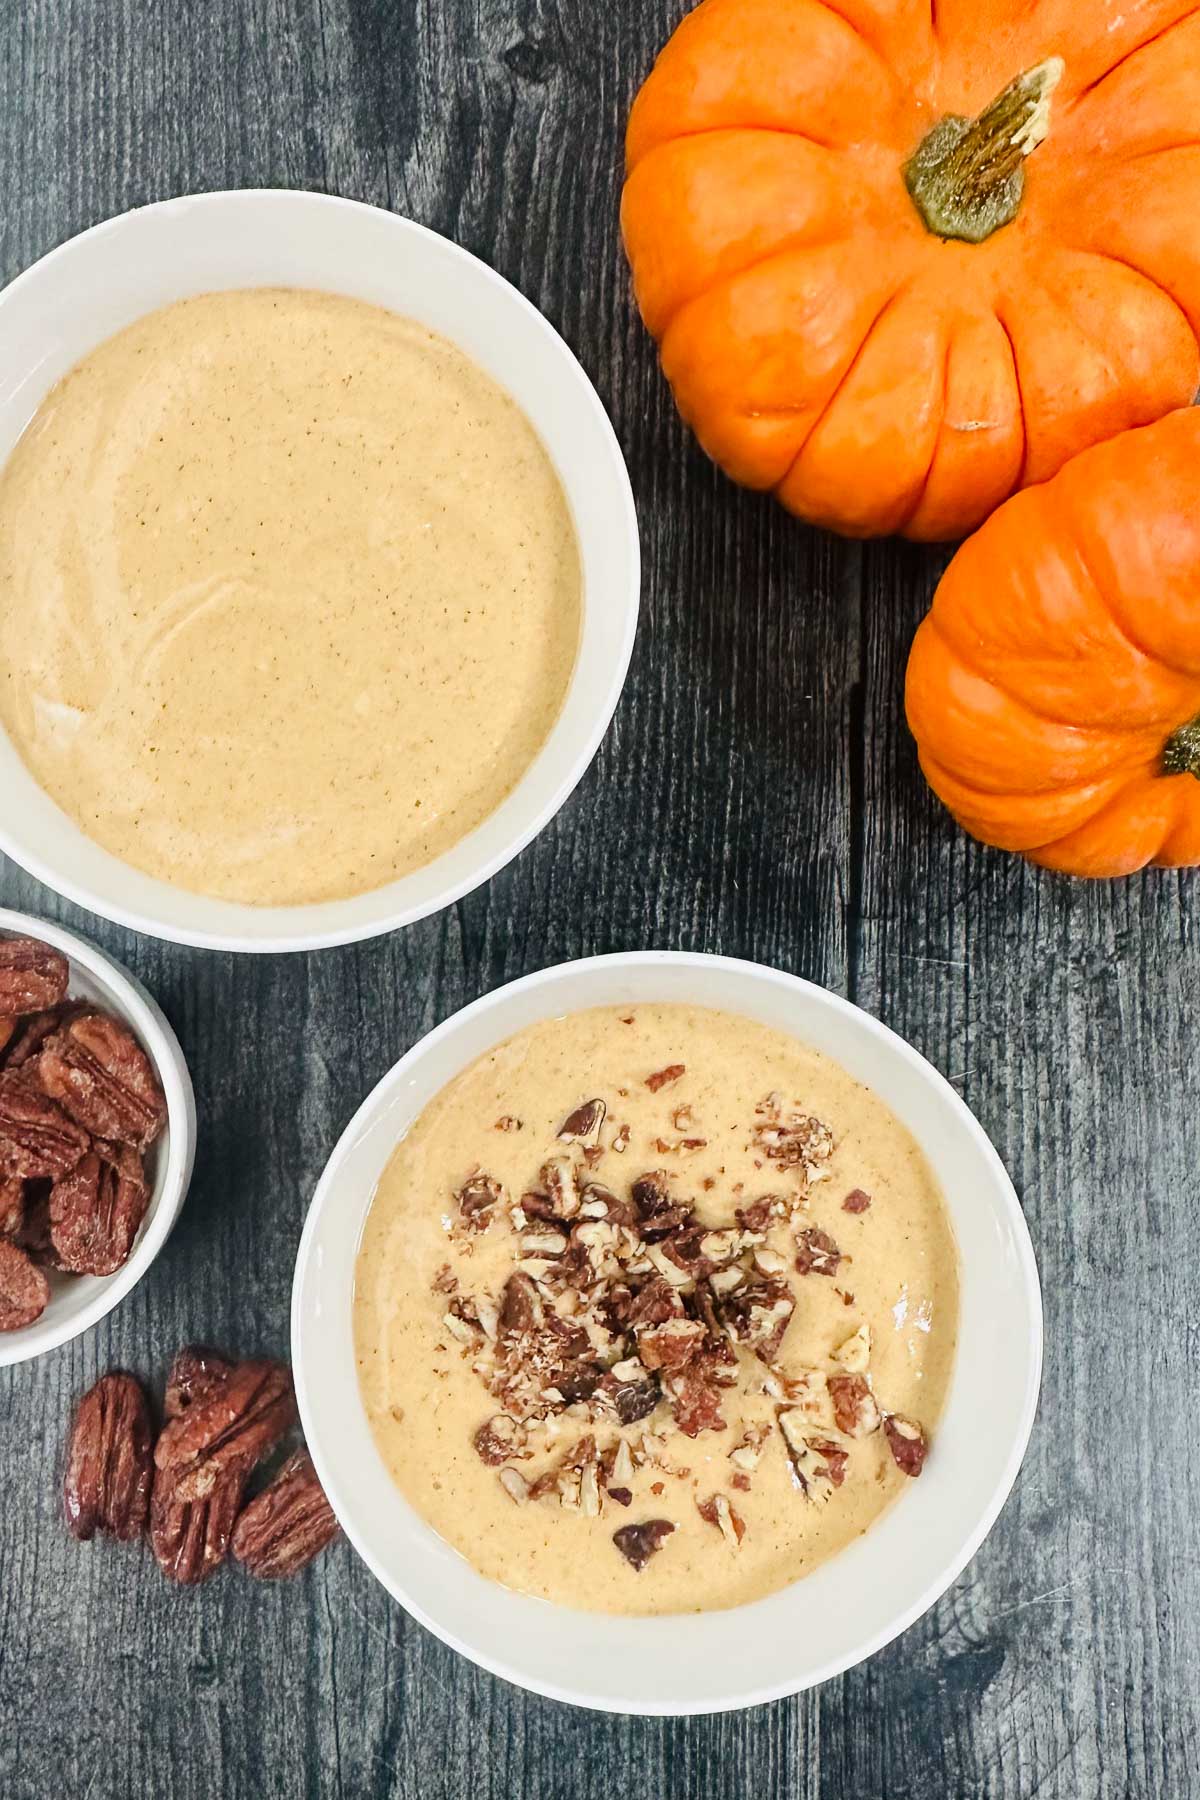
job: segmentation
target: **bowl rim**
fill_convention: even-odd
[[[73,873],[46,862],[36,844],[15,837],[0,811],[0,849],[54,892],[102,918],[148,936],[193,947],[249,954],[289,954],[369,941],[443,912],[483,885],[519,856],[561,811],[593,763],[624,691],[640,618],[642,569],[639,525],[627,463],[609,415],[589,374],[557,328],[512,282],[453,239],[390,209],[339,196],[292,188],[253,187],[192,192],[130,208],[77,232],[36,259],[0,290],[0,326],[7,306],[35,279],[44,279],[86,244],[114,236],[150,215],[178,217],[183,212],[267,205],[295,213],[325,211],[364,216],[418,242],[434,245],[488,291],[527,316],[576,388],[580,405],[588,410],[609,464],[612,489],[619,503],[608,529],[620,533],[629,576],[625,591],[604,596],[605,604],[618,601],[623,610],[621,642],[578,752],[561,769],[552,789],[526,824],[465,873],[439,887],[430,898],[391,907],[384,915],[314,929],[250,935],[242,930],[166,923],[149,910],[103,897]],[[353,905],[425,873],[470,840],[470,832],[441,855],[399,880],[342,901],[312,903],[311,909]],[[584,660],[581,648],[555,725],[574,704],[577,711]],[[552,744],[548,738],[512,793],[543,763],[548,767]],[[266,920],[273,913],[295,915],[308,907],[264,907],[250,909]],[[574,514],[574,501],[561,467],[554,466]],[[581,630],[588,603],[584,582]],[[212,902],[212,896],[195,895],[198,902]],[[485,829],[494,812],[475,830]]]
[[[896,1031],[840,994],[798,975],[747,959],[707,953],[650,950],[599,955],[564,961],[510,981],[456,1010],[425,1034],[375,1083],[346,1125],[321,1174],[307,1212],[297,1252],[291,1305],[291,1350],[295,1388],[304,1435],[319,1476],[351,1544],[381,1585],[418,1623],[473,1664],[526,1691],[587,1710],[643,1717],[711,1716],[769,1703],[815,1687],[870,1658],[909,1628],[948,1591],[986,1539],[1011,1492],[1028,1447],[1039,1401],[1044,1347],[1044,1320],[1040,1281],[1031,1235],[1011,1178],[991,1140],[961,1096],[934,1065]],[[322,1222],[338,1180],[342,1161],[382,1105],[400,1089],[411,1067],[468,1021],[487,1013],[513,994],[552,985],[583,969],[684,967],[699,973],[715,967],[814,997],[885,1045],[948,1101],[992,1171],[1016,1255],[1016,1265],[1029,1314],[1026,1373],[1017,1428],[990,1497],[952,1555],[909,1604],[847,1654],[833,1656],[798,1681],[791,1675],[696,1707],[629,1692],[618,1699],[597,1696],[563,1682],[531,1678],[504,1657],[472,1647],[398,1586],[350,1518],[339,1473],[329,1462],[316,1429],[308,1376],[310,1322],[305,1313],[304,1290]],[[690,1614],[647,1617],[649,1627]],[[568,1608],[583,1622],[594,1615]],[[418,1519],[423,1518],[401,1494],[400,1499]]]
[[[0,907],[0,936],[26,935],[52,946],[93,977],[99,987],[114,992],[124,1020],[132,1025],[147,1050],[162,1083],[168,1106],[167,1157],[148,1219],[127,1262],[111,1276],[100,1278],[96,1293],[68,1320],[54,1325],[39,1319],[15,1332],[0,1333],[0,1367],[20,1365],[65,1345],[84,1333],[115,1309],[153,1264],[174,1227],[186,1196],[195,1159],[197,1126],[194,1091],[184,1055],[172,1027],[148,990],[124,967],[95,944],[67,928],[23,912]]]

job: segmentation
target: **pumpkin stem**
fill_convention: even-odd
[[[1163,759],[1163,772],[1168,775],[1190,774],[1200,780],[1200,717],[1176,730],[1166,744]]]
[[[928,230],[937,236],[979,243],[1017,216],[1024,190],[1026,157],[1047,137],[1050,123],[1050,100],[1065,68],[1062,59],[1054,55],[1017,77],[974,119],[950,113],[933,126],[902,170],[906,187]]]

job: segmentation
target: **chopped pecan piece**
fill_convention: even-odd
[[[870,1195],[860,1188],[855,1188],[847,1194],[842,1203],[842,1210],[852,1214],[860,1214],[868,1210],[872,1203]]]
[[[832,1374],[827,1379],[828,1392],[833,1404],[835,1421],[838,1430],[848,1437],[857,1438],[869,1435],[879,1428],[881,1415],[866,1376],[858,1373]]]
[[[545,1310],[541,1295],[531,1278],[518,1270],[509,1277],[503,1290],[499,1316],[499,1330],[502,1335],[510,1336],[538,1330],[544,1322]]]
[[[8,1240],[0,1240],[0,1332],[17,1330],[32,1324],[44,1311],[50,1297],[49,1283],[43,1270],[37,1266],[24,1248]]]
[[[110,1144],[98,1141],[95,1149],[86,1155],[76,1169],[53,1185],[48,1203],[52,1242],[63,1269],[102,1277],[116,1272],[128,1260],[148,1206],[149,1194],[139,1154],[129,1144]]]
[[[682,1316],[684,1311],[683,1302],[673,1286],[660,1274],[654,1274],[634,1293],[628,1309],[626,1323],[633,1327],[659,1325],[670,1319]]]
[[[697,1507],[701,1517],[710,1524],[716,1526],[732,1549],[737,1550],[744,1536],[746,1528],[744,1521],[731,1505],[726,1495],[717,1493],[702,1501],[697,1501]]]
[[[702,1321],[679,1317],[669,1319],[661,1324],[643,1327],[638,1334],[638,1353],[642,1364],[648,1369],[676,1372],[687,1366],[704,1348],[708,1334]]]
[[[738,1226],[742,1231],[756,1235],[765,1234],[773,1219],[784,1210],[783,1203],[773,1196],[767,1195],[757,1199],[747,1207],[739,1207],[735,1209],[735,1216]]]
[[[685,1435],[694,1438],[706,1431],[719,1431],[725,1429],[726,1423],[721,1411],[722,1390],[730,1384],[722,1367],[713,1357],[706,1353],[688,1364],[683,1371],[668,1381],[668,1394],[676,1424]]]
[[[60,952],[30,937],[13,937],[0,940],[0,1014],[14,1018],[56,1006],[65,999],[69,982],[69,963]]]
[[[0,1176],[58,1179],[70,1172],[81,1160],[90,1147],[89,1136],[53,1100],[40,1091],[23,1074],[7,1071],[0,1075]]]
[[[96,1136],[127,1143],[144,1152],[161,1133],[167,1122],[167,1101],[150,1060],[126,1026],[108,1015],[94,1012],[81,1014],[47,1040],[35,1064],[39,1084],[77,1123]]]
[[[507,1413],[497,1413],[494,1418],[488,1418],[471,1439],[480,1462],[488,1463],[489,1469],[500,1469],[502,1463],[511,1462],[524,1441],[524,1436],[515,1419],[507,1417]]]
[[[212,1348],[204,1346],[187,1346],[179,1351],[174,1359],[168,1376],[164,1401],[164,1412],[167,1420],[177,1419],[190,1407],[214,1397],[226,1384],[234,1366],[231,1360]]]
[[[653,1519],[639,1523],[623,1526],[613,1533],[613,1542],[635,1571],[640,1571],[674,1531],[674,1523],[660,1519]]]
[[[598,1391],[609,1398],[621,1424],[630,1425],[648,1417],[656,1408],[662,1396],[658,1376],[654,1375],[641,1380],[619,1381],[611,1373],[599,1385]]]
[[[832,1352],[832,1360],[838,1363],[851,1374],[864,1375],[869,1367],[871,1346],[870,1329],[865,1323]]]
[[[928,1440],[920,1424],[902,1415],[890,1414],[885,1417],[883,1423],[886,1438],[894,1461],[905,1475],[915,1478],[921,1474],[928,1451]]]
[[[689,1206],[675,1201],[670,1191],[669,1178],[665,1171],[659,1170],[643,1174],[632,1185],[632,1198],[637,1211],[643,1237],[648,1242],[654,1242],[692,1223],[692,1211]]]
[[[807,1422],[801,1412],[788,1409],[778,1413],[779,1423],[791,1464],[795,1483],[810,1501],[819,1504],[826,1504],[844,1478],[845,1463],[829,1456],[831,1447],[826,1439],[808,1436]]]
[[[842,1258],[839,1248],[829,1235],[817,1227],[808,1227],[796,1233],[797,1255],[795,1261],[796,1270],[802,1274],[814,1273],[831,1277],[836,1274]]]
[[[509,1133],[520,1131],[523,1127],[523,1122],[514,1115],[504,1115],[495,1122],[494,1129],[501,1132]]]
[[[562,1141],[580,1143],[595,1139],[603,1124],[607,1109],[605,1101],[597,1097],[584,1102],[570,1113],[559,1129],[557,1136]]]
[[[26,1212],[25,1183],[20,1178],[0,1176],[0,1238],[18,1239],[25,1224]]]
[[[752,1132],[755,1145],[764,1157],[784,1168],[801,1170],[806,1178],[817,1168],[829,1160],[833,1150],[833,1135],[828,1125],[796,1108],[785,1112],[778,1095],[771,1095],[756,1108],[759,1121]]]
[[[531,1497],[530,1485],[519,1470],[509,1467],[500,1468],[498,1480],[515,1504],[525,1505]]]
[[[233,1554],[253,1576],[262,1579],[278,1579],[293,1576],[309,1565],[340,1534],[339,1526],[306,1450],[298,1451],[286,1462],[272,1482],[243,1508],[230,1541]]]
[[[844,1484],[846,1467],[849,1460],[849,1452],[830,1441],[812,1437],[809,1441],[809,1447],[824,1463],[829,1479],[834,1487],[839,1487]]]
[[[482,1171],[475,1171],[464,1183],[454,1196],[468,1231],[477,1232],[485,1231],[492,1221],[495,1208],[502,1198],[501,1184]]]
[[[645,1078],[645,1084],[652,1092],[656,1093],[666,1086],[678,1081],[686,1072],[686,1065],[679,1063],[669,1065]]]
[[[629,1507],[632,1503],[633,1495],[631,1489],[621,1486],[613,1486],[606,1489],[608,1498],[624,1507]]]
[[[795,1299],[788,1284],[774,1277],[744,1283],[722,1302],[722,1315],[740,1341],[746,1344],[764,1362],[770,1364],[777,1356],[795,1309]]]
[[[151,1421],[145,1395],[139,1383],[127,1373],[110,1373],[99,1380],[79,1402],[69,1442],[64,1487],[64,1504],[67,1529],[83,1542],[100,1530],[126,1542],[138,1538],[146,1528],[153,1472]]]

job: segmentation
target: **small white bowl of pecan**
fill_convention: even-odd
[[[186,1194],[194,1157],[196,1126],[192,1086],[177,1038],[155,1002],[136,980],[96,947],[58,926],[0,908],[0,1366],[23,1362],[69,1342],[111,1311],[147,1271],[170,1233]]]
[[[314,1197],[298,1253],[292,1312],[293,1369],[302,1424],[317,1473],[349,1539],[390,1593],[440,1638],[486,1669],[537,1693],[597,1710],[652,1715],[709,1713],[757,1705],[812,1687],[876,1653],[926,1612],[955,1580],[987,1536],[1015,1480],[1032,1427],[1040,1379],[1042,1342],[1041,1292],[1028,1231],[1009,1178],[981,1127],[945,1079],[912,1047],[850,1003],[793,976],[749,963],[703,955],[640,953],[596,958],[552,968],[499,989],[445,1021],[415,1046],[367,1098],[336,1147]],[[417,1144],[405,1169],[405,1193],[418,1194],[431,1139],[425,1132],[427,1117],[450,1118],[456,1143],[469,1136],[464,1115],[446,1100],[462,1081],[507,1063],[512,1041],[596,1008],[620,1013],[619,1026],[640,1027],[639,1013],[669,1008],[708,1010],[781,1035],[837,1065],[851,1079],[845,1093],[866,1089],[904,1129],[937,1185],[957,1250],[957,1326],[943,1404],[934,1424],[931,1445],[910,1417],[887,1413],[889,1388],[881,1380],[871,1417],[844,1418],[835,1400],[838,1445],[805,1437],[803,1388],[816,1399],[816,1387],[801,1381],[776,1387],[780,1340],[823,1310],[850,1328],[855,1318],[853,1287],[862,1288],[872,1252],[863,1236],[901,1188],[884,1174],[874,1198],[860,1190],[838,1185],[801,1193],[782,1230],[795,1234],[790,1258],[762,1250],[759,1240],[768,1209],[765,1196],[737,1212],[737,1232],[702,1227],[687,1195],[698,1194],[704,1151],[691,1163],[684,1153],[704,1143],[702,1135],[657,1141],[655,1151],[670,1167],[661,1178],[637,1177],[648,1138],[635,1093],[660,1087],[680,1126],[694,1125],[684,1062],[615,1069],[568,1068],[564,1091],[541,1105],[542,1086],[530,1085],[519,1108],[490,1105],[506,1097],[483,1086],[467,1090],[490,1109],[470,1112],[493,1123],[492,1171],[518,1167],[510,1148],[536,1114],[540,1135],[546,1113],[606,1088],[608,1113],[596,1098],[554,1130],[554,1167],[572,1166],[556,1197],[549,1163],[532,1193],[478,1173],[457,1192],[439,1186],[428,1202],[449,1246],[466,1230],[457,1267],[472,1290],[470,1298],[447,1264],[432,1282],[444,1310],[445,1358],[429,1357],[432,1433],[449,1459],[448,1437],[466,1415],[454,1393],[455,1369],[486,1373],[511,1346],[540,1345],[543,1324],[560,1346],[584,1322],[583,1343],[555,1354],[583,1359],[562,1368],[575,1373],[633,1318],[637,1348],[631,1356],[627,1336],[618,1361],[592,1368],[597,1380],[565,1388],[556,1371],[538,1401],[557,1433],[575,1413],[587,1412],[587,1460],[570,1483],[566,1459],[555,1468],[556,1484],[542,1500],[543,1476],[531,1481],[509,1466],[486,1470],[487,1479],[499,1478],[529,1531],[521,1540],[503,1531],[496,1540],[502,1552],[482,1574],[452,1530],[483,1518],[470,1458],[430,1467],[422,1452],[420,1493],[427,1496],[424,1517],[397,1484],[374,1429],[388,1408],[370,1399],[380,1370],[399,1395],[396,1376],[387,1374],[396,1346],[430,1341],[407,1328],[419,1312],[405,1314],[404,1335],[383,1348],[354,1334],[365,1284],[360,1249],[371,1244],[370,1215],[388,1189],[394,1156]],[[773,1445],[753,1479],[756,1503],[772,1456],[782,1493],[795,1492],[797,1506],[842,1504],[832,1495],[850,1491],[855,1468],[867,1468],[867,1480],[886,1480],[890,1457],[902,1475],[892,1481],[895,1497],[865,1530],[773,1592],[741,1602],[726,1577],[747,1554],[735,1508],[750,1501],[749,1487],[764,1437],[755,1437],[755,1454],[720,1447],[722,1420],[682,1416],[690,1375],[671,1381],[662,1338],[672,1332],[676,1346],[704,1338],[697,1314],[713,1333],[704,1357],[715,1356],[719,1334],[728,1331],[719,1399],[731,1409],[739,1392],[765,1394]],[[559,1503],[589,1536],[573,1540],[597,1560],[598,1578],[609,1592],[624,1581],[630,1607],[608,1607],[589,1576],[591,1598],[567,1604],[537,1596],[527,1582],[529,1545],[547,1547],[557,1531],[555,1555],[570,1555],[570,1534],[536,1508]],[[686,1434],[687,1463],[726,1461],[740,1472],[727,1477],[733,1498],[723,1512],[689,1493],[698,1472],[659,1459],[667,1424],[653,1423],[657,1452],[645,1436],[647,1407],[654,1422],[673,1409],[676,1429]],[[669,1607],[641,1609],[637,1604],[648,1559],[678,1553],[688,1531],[709,1533]],[[770,1188],[800,1180],[785,1154],[790,1124],[777,1124],[778,1110],[748,1128],[747,1154]],[[592,1312],[581,1313],[571,1294],[581,1281],[588,1289],[599,1272],[591,1254],[624,1256],[625,1237],[634,1245],[618,1279],[634,1290],[607,1288],[600,1304],[611,1331],[596,1338]],[[525,1424],[514,1436],[512,1403],[473,1440],[478,1461],[488,1465],[518,1458],[529,1441]],[[870,1387],[864,1378],[846,1373],[852,1348],[868,1356],[868,1334],[860,1329],[833,1353],[839,1375],[821,1378],[827,1390]],[[766,1338],[742,1330],[738,1294],[779,1299]],[[693,1092],[719,1128],[728,1071],[718,1064],[705,1087],[698,1067]],[[495,1304],[485,1271],[508,1266],[507,1206],[523,1255]],[[439,1253],[419,1237],[419,1220],[410,1239],[396,1238],[397,1255],[423,1274]],[[611,1464],[589,1421],[614,1410],[621,1449]],[[424,1410],[414,1426],[406,1404],[391,1412],[403,1440],[426,1447]],[[416,1291],[404,1288],[403,1263],[395,1260],[383,1265],[393,1292],[404,1290],[406,1306],[417,1308]],[[514,1303],[531,1285],[539,1290],[538,1316],[518,1317]],[[657,1367],[658,1395],[623,1411],[622,1397],[638,1398]],[[829,1147],[816,1142],[818,1120],[809,1117],[805,1165]],[[562,1273],[577,1255],[576,1237],[594,1272]],[[742,1252],[770,1275],[741,1273],[731,1260]],[[826,1219],[838,1232],[840,1248],[811,1222]],[[667,1302],[661,1314],[644,1309],[652,1291]],[[739,1108],[731,1129],[742,1136],[748,1115]],[[705,1523],[689,1527],[687,1508],[697,1509]],[[480,1398],[480,1418],[495,1410],[495,1402]],[[883,1473],[876,1475],[860,1460],[869,1453]],[[633,1143],[622,1123],[635,1116]],[[679,1292],[674,1308],[662,1280]],[[725,1439],[738,1430],[730,1411]],[[568,1187],[580,1205],[564,1206]],[[534,1229],[546,1235],[544,1245],[532,1242]],[[708,1557],[714,1574],[706,1592]],[[511,1544],[520,1554],[504,1561]],[[477,1157],[474,1140],[463,1151]],[[782,1197],[771,1192],[771,1212]],[[787,1461],[795,1474],[788,1488]]]

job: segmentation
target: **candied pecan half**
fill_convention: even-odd
[[[48,1200],[53,1186],[48,1180],[31,1180],[24,1183],[25,1217],[18,1242],[38,1266],[59,1270],[62,1266],[52,1242]]]
[[[133,1541],[146,1529],[153,1473],[151,1422],[145,1394],[134,1376],[115,1371],[102,1377],[79,1401],[69,1442],[64,1487],[64,1504],[67,1529],[84,1542],[100,1529],[122,1541]]]
[[[787,1283],[777,1278],[765,1278],[745,1283],[725,1298],[721,1308],[722,1315],[739,1340],[745,1344],[765,1363],[771,1363],[777,1356],[795,1309],[795,1299]]]
[[[866,1376],[859,1373],[829,1374],[826,1385],[834,1410],[834,1416],[837,1429],[847,1436],[856,1438],[868,1435],[878,1429],[881,1421],[880,1412]]]
[[[0,1065],[9,1070],[15,1070],[25,1066],[38,1055],[47,1039],[71,1020],[89,1010],[85,1002],[67,1002],[48,1010],[39,1012],[15,1022],[16,1028],[5,1049],[0,1050]]]
[[[557,1135],[560,1140],[577,1143],[595,1139],[603,1124],[607,1109],[604,1099],[597,1097],[584,1102],[570,1113],[559,1129]]]
[[[645,1084],[652,1092],[656,1093],[666,1086],[678,1081],[686,1072],[686,1065],[679,1063],[669,1065],[645,1078]]]
[[[814,1273],[831,1277],[836,1274],[843,1256],[834,1240],[820,1228],[808,1227],[796,1233],[797,1255],[795,1261],[796,1270],[802,1274]]]
[[[211,1577],[226,1555],[242,1501],[247,1475],[240,1467],[219,1478],[207,1498],[190,1504],[174,1500],[172,1481],[156,1471],[151,1501],[150,1530],[152,1550],[163,1574],[182,1585],[195,1585]]]
[[[745,1522],[731,1505],[726,1495],[717,1493],[702,1501],[697,1500],[697,1508],[702,1518],[708,1523],[717,1527],[731,1548],[736,1550],[740,1545],[746,1529]]]
[[[55,1006],[65,999],[69,982],[69,963],[60,952],[30,937],[14,937],[0,940],[0,1015],[17,1017]]]
[[[20,1178],[0,1176],[0,1238],[16,1238],[20,1236],[26,1220],[26,1205],[25,1184]]]
[[[49,1201],[51,1239],[63,1269],[102,1277],[116,1272],[128,1260],[150,1200],[140,1156],[130,1145],[99,1142],[74,1170],[53,1185]]]
[[[306,1450],[299,1450],[286,1462],[272,1482],[243,1508],[230,1541],[232,1553],[251,1574],[260,1579],[278,1579],[295,1575],[309,1565],[339,1534],[341,1530]]]
[[[859,1187],[848,1193],[843,1200],[841,1209],[850,1214],[860,1214],[868,1210],[872,1203],[871,1196]]]
[[[886,1438],[894,1461],[905,1475],[915,1478],[921,1474],[928,1451],[928,1441],[921,1425],[915,1421],[902,1415],[891,1414],[884,1417],[883,1424]]]
[[[211,1394],[199,1395],[165,1426],[155,1450],[155,1473],[151,1507],[151,1541],[159,1565],[170,1578],[190,1586],[209,1577],[224,1557],[241,1505],[246,1483],[256,1464],[270,1453],[296,1416],[290,1376],[282,1365],[271,1361],[249,1361],[235,1364],[226,1379]]]
[[[613,1533],[613,1542],[635,1571],[640,1571],[674,1531],[674,1523],[661,1519],[654,1519],[621,1527]]]
[[[164,1412],[167,1420],[177,1419],[190,1407],[214,1397],[226,1384],[234,1366],[231,1360],[212,1348],[205,1346],[186,1346],[178,1352],[169,1371],[164,1400]]]
[[[20,1329],[34,1322],[44,1311],[50,1297],[49,1283],[42,1269],[36,1266],[28,1252],[17,1244],[7,1240],[0,1240],[0,1332]]]
[[[281,1363],[264,1360],[237,1363],[224,1383],[212,1395],[195,1403],[165,1426],[156,1446],[155,1463],[161,1474],[171,1476],[176,1501],[191,1502],[208,1497],[221,1475],[238,1466],[247,1475],[274,1447],[295,1418],[295,1404],[290,1375]]]
[[[485,1231],[492,1221],[495,1208],[502,1198],[502,1185],[487,1173],[477,1170],[466,1181],[456,1194],[455,1199],[468,1230],[475,1232]]]
[[[6,1070],[0,1077],[0,1174],[25,1178],[61,1178],[78,1164],[90,1147],[89,1135],[55,1103],[21,1074]]]
[[[704,1350],[707,1334],[703,1321],[684,1318],[672,1318],[659,1325],[645,1326],[638,1332],[638,1355],[646,1369],[673,1372],[681,1370]]]
[[[77,1017],[47,1040],[36,1062],[37,1078],[44,1092],[62,1105],[72,1118],[95,1136],[130,1144],[143,1151],[155,1141],[168,1121],[165,1096],[149,1058],[125,1025],[106,1014],[90,1012]]]

